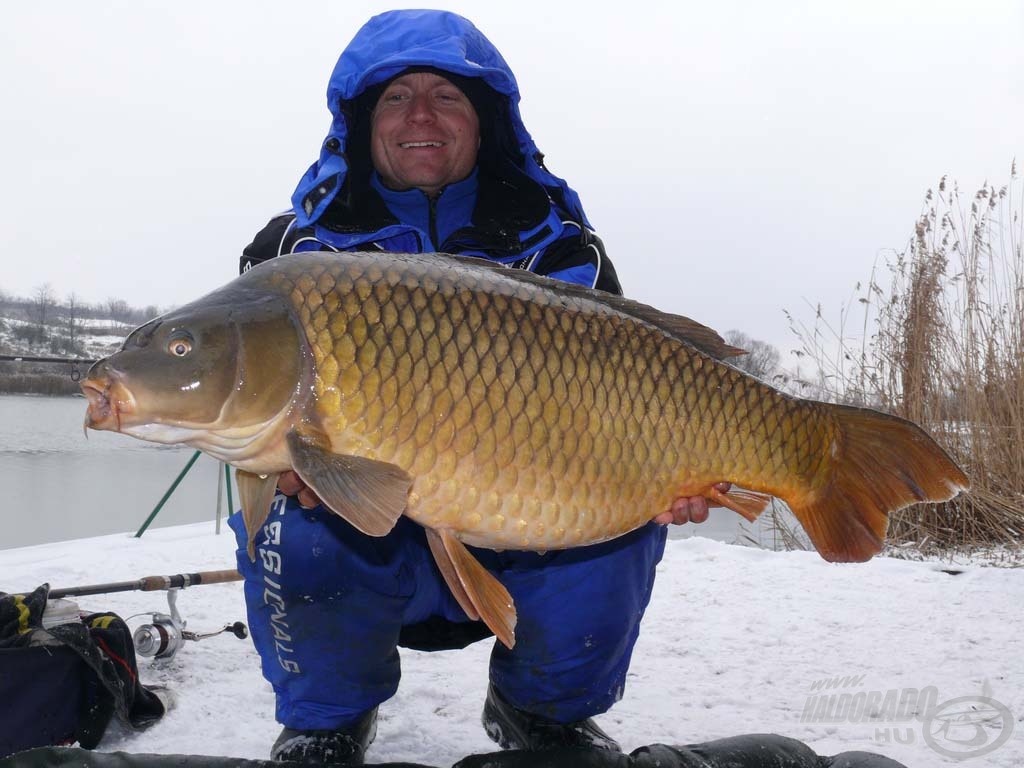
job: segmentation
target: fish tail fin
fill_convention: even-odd
[[[831,463],[831,476],[825,484],[787,498],[789,505],[822,557],[833,562],[859,562],[867,560],[881,550],[888,525],[889,514],[917,502],[939,502],[948,500],[969,487],[968,477],[938,444],[917,425],[897,417],[862,408],[835,406],[831,414],[837,421],[839,429]]]

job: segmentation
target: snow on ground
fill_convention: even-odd
[[[1024,603],[1024,570],[966,566],[960,576],[943,573],[944,565],[877,558],[868,564],[832,566],[810,552],[774,553],[696,538],[670,541],[635,654],[624,700],[598,721],[629,750],[650,743],[685,744],[743,733],[774,732],[804,740],[821,755],[856,749],[879,752],[916,768],[964,763],[946,754],[991,747],[999,735],[1016,726],[1007,741],[967,764],[1014,768],[1024,765],[1024,657],[1019,610]],[[206,754],[264,759],[279,729],[273,718],[274,700],[250,642],[224,635],[186,646],[169,662],[140,661],[143,682],[165,684],[175,691],[178,705],[159,724],[141,734],[114,727],[100,748],[105,751]],[[406,760],[446,766],[469,753],[494,750],[478,722],[486,685],[489,641],[461,651],[430,654],[402,651],[403,681],[397,696],[381,707],[378,737],[367,758],[375,762]],[[0,589],[24,592],[47,580],[55,587],[135,579],[149,575],[234,567],[231,535],[214,536],[209,523],[152,530],[141,540],[119,535],[0,551]],[[245,617],[240,583],[193,587],[180,593],[178,605],[191,630],[204,632]],[[113,610],[125,617],[141,612],[166,611],[164,593],[130,593],[75,598],[84,610]],[[935,718],[901,720],[890,704],[902,696],[926,695],[934,685]],[[870,704],[842,722],[830,722],[821,707],[824,693]],[[1007,728],[971,725],[979,716],[946,717],[982,706],[979,696],[998,703],[988,714],[1010,717]]]

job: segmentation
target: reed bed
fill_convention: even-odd
[[[800,365],[815,371],[813,377],[794,376],[790,384],[806,396],[881,409],[917,422],[932,434],[968,472],[973,489],[944,504],[916,505],[893,516],[890,526],[890,551],[910,557],[985,553],[1020,563],[1024,532],[1024,220],[1020,179],[1014,162],[1007,185],[985,185],[967,197],[945,177],[929,192],[906,249],[876,263],[867,282],[858,287],[836,324],[829,324],[819,306],[809,324],[790,314],[790,324],[800,341]],[[778,524],[788,528],[788,521],[779,515]]]

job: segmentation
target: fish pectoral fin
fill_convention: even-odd
[[[251,561],[255,561],[255,537],[268,516],[275,493],[279,475],[275,473],[262,476],[236,468],[236,483],[239,491],[241,510],[247,534],[247,552]]]
[[[713,503],[731,510],[742,516],[749,522],[753,522],[767,507],[770,503],[772,498],[770,495],[736,488],[731,489],[727,492],[723,492],[713,487],[704,494]]]
[[[485,569],[466,547],[450,531],[426,529],[427,539],[439,568],[454,596],[470,619],[481,619],[504,645],[510,649],[515,645],[516,610],[513,601],[507,590],[494,575]]]
[[[406,508],[412,480],[409,474],[396,465],[367,458],[333,453],[325,447],[325,441],[314,434],[304,434],[294,431],[288,434],[288,444],[294,469],[305,483],[316,493],[326,506],[363,533],[373,536],[383,536],[390,532]]]

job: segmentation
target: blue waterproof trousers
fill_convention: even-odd
[[[396,693],[401,674],[397,645],[401,628],[438,617],[454,622],[468,621],[434,563],[422,528],[403,516],[390,534],[379,538],[365,536],[326,509],[302,510],[295,499],[278,496],[257,539],[255,563],[246,555],[244,526],[240,513],[229,518],[238,542],[238,566],[243,578],[251,635],[261,658],[263,674],[275,689],[278,722],[301,730],[342,728]],[[516,647],[511,651],[496,641],[491,657],[490,680],[514,706],[562,722],[574,722],[608,710],[622,695],[625,678],[643,614],[652,592],[655,568],[664,553],[665,527],[650,524],[627,535],[599,545],[542,554],[472,548],[475,555],[509,589],[517,607]]]

